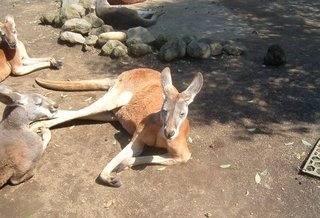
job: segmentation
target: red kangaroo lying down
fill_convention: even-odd
[[[119,180],[110,174],[116,169],[121,170],[127,167],[144,164],[158,164],[169,165],[187,162],[191,156],[187,143],[187,139],[189,134],[189,122],[187,118],[188,107],[202,87],[203,81],[202,73],[197,73],[192,82],[186,90],[180,93],[177,90],[172,84],[171,74],[169,68],[165,68],[161,73],[150,69],[135,69],[121,73],[116,79],[92,80],[87,81],[71,82],[48,81],[39,79],[36,81],[42,86],[50,89],[61,90],[98,90],[111,88],[106,94],[94,103],[84,108],[77,111],[58,111],[58,115],[56,119],[36,123],[32,128],[44,127],[48,128],[70,120],[81,118],[109,121],[113,121],[118,120],[121,124],[132,136],[130,143],[106,165],[100,175],[101,180],[107,184],[114,187],[119,187],[121,184]],[[169,152],[163,155],[139,156],[142,152],[145,145],[164,148]]]
[[[27,53],[25,47],[23,43],[17,39],[17,33],[15,23],[13,17],[8,15],[5,19],[4,23],[0,23],[0,32],[2,40],[0,44],[0,82],[7,78],[11,73],[14,75],[24,75],[32,72],[38,70],[45,68],[50,68],[59,69],[62,65],[62,61],[56,61],[53,57],[43,58],[30,58]]]
[[[55,103],[49,99],[39,94],[22,94],[14,91],[10,88],[4,85],[0,85],[0,102],[1,102],[7,105],[4,111],[2,120],[0,122],[0,189],[8,180],[13,184],[18,184],[28,179],[33,176],[36,163],[37,163],[51,138],[50,129],[41,129],[42,137],[30,130],[29,125],[30,123],[44,118],[48,119],[52,118],[57,110],[57,107]]]

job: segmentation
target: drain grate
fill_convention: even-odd
[[[302,170],[303,172],[320,178],[320,139],[319,139],[314,147],[305,164]]]

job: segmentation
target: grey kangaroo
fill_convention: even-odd
[[[25,181],[33,176],[36,163],[40,158],[51,138],[51,134],[49,129],[41,129],[41,136],[33,132],[29,129],[29,124],[35,121],[53,118],[57,110],[57,105],[51,100],[39,94],[22,94],[14,91],[9,87],[4,85],[0,85],[0,101],[6,105],[0,125],[0,188],[9,181],[14,185]]]
[[[96,0],[95,3],[96,11],[96,15],[100,18],[107,24],[111,26],[116,29],[127,29],[138,26],[147,27],[154,25],[158,19],[165,12],[159,12],[144,10],[134,10],[124,7],[113,7],[109,4],[107,0]],[[147,19],[148,16],[151,16],[151,18]]]

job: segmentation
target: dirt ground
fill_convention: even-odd
[[[100,78],[118,74],[125,70],[140,67],[147,67],[160,70],[167,66],[172,67],[174,84],[182,89],[191,81],[193,72],[203,72],[205,80],[203,89],[190,108],[189,117],[192,125],[191,142],[192,160],[185,164],[163,168],[159,166],[147,166],[124,171],[119,176],[123,184],[121,188],[111,188],[97,183],[96,179],[102,169],[128,141],[130,137],[117,124],[86,122],[73,122],[53,130],[53,137],[37,168],[36,176],[24,183],[16,186],[7,185],[0,190],[0,217],[272,217],[320,217],[320,180],[299,173],[300,168],[311,148],[302,143],[302,139],[314,144],[319,137],[320,79],[320,3],[316,0],[260,0],[208,1],[208,4],[221,4],[231,11],[233,16],[255,30],[239,40],[247,47],[247,54],[240,57],[221,56],[215,59],[203,60],[187,59],[170,63],[162,63],[153,55],[142,58],[125,58],[114,60],[100,56],[96,53],[83,53],[80,46],[69,47],[57,44],[59,30],[48,26],[42,26],[37,23],[42,12],[56,8],[58,2],[47,0],[3,0],[0,9],[1,20],[7,13],[15,16],[20,40],[24,41],[31,57],[54,55],[64,61],[64,67],[60,71],[42,70],[23,77],[10,77],[3,82],[21,91],[45,94],[60,104],[61,109],[81,108],[102,96],[103,92],[62,93],[46,90],[35,84],[34,79],[38,77],[54,79],[77,79]],[[279,43],[286,51],[288,62],[284,67],[262,67],[263,55],[271,43]],[[260,185],[255,182],[256,173],[262,173]],[[219,166],[231,163],[231,168],[224,169]],[[182,1],[162,1],[176,4]],[[0,105],[1,114],[4,108]],[[183,25],[188,25],[187,19]]]

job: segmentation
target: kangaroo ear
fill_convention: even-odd
[[[173,89],[171,74],[170,69],[167,67],[163,69],[161,73],[161,82],[164,94],[166,97],[170,94]]]
[[[181,95],[188,104],[192,103],[193,100],[196,95],[198,94],[202,87],[203,83],[203,77],[201,73],[199,71],[195,76],[192,82],[186,90],[181,93]]]
[[[4,85],[0,85],[0,102],[1,102],[9,106],[13,106],[18,105],[21,100],[21,95],[19,93],[15,92],[9,87]]]

